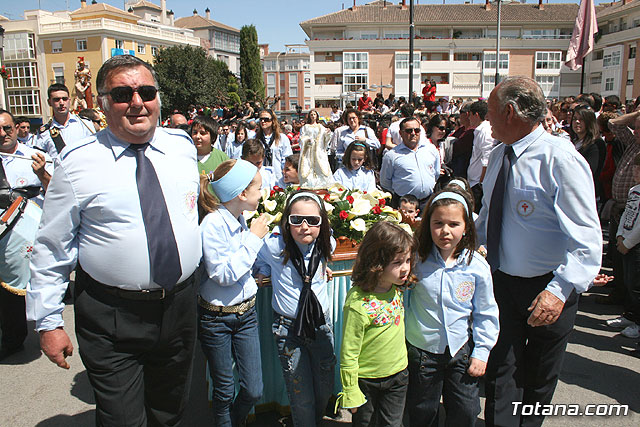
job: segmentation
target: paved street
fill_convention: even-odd
[[[586,294],[582,299],[575,329],[571,337],[560,382],[555,394],[554,403],[577,403],[583,407],[588,404],[629,404],[629,414],[625,417],[548,417],[545,426],[574,426],[579,423],[585,426],[636,426],[640,424],[640,360],[627,354],[633,348],[634,340],[625,338],[606,328],[604,321],[614,316],[617,308],[594,304],[595,294]],[[56,367],[39,351],[36,333],[30,333],[24,351],[0,362],[1,396],[0,426],[21,427],[41,426],[46,427],[94,426],[94,405],[92,391],[77,350],[69,361],[71,368],[69,372]],[[198,346],[191,390],[191,397],[184,426],[208,426],[212,415],[207,405],[204,361]],[[280,417],[275,414],[264,414],[255,425],[264,426],[278,426]],[[68,331],[73,331],[73,307],[69,306],[64,313]],[[345,424],[338,422],[331,422],[336,426]],[[72,339],[77,349],[77,344],[72,334]],[[482,413],[478,425],[482,425]]]

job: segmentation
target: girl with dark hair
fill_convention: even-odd
[[[280,231],[269,236],[258,255],[255,267],[258,272],[259,283],[265,276],[270,276],[273,289],[272,305],[275,317],[273,329],[290,404],[294,426],[304,427],[320,425],[327,404],[333,390],[335,361],[332,326],[329,314],[329,297],[326,284],[330,271],[326,267],[336,243],[331,236],[331,228],[323,202],[315,193],[299,191],[292,194],[287,201],[280,224]]]
[[[497,341],[499,331],[498,308],[494,298],[491,271],[486,261],[476,251],[476,232],[471,216],[472,210],[470,196],[451,186],[431,197],[425,209],[420,226],[416,234],[419,262],[415,271],[418,282],[408,295],[406,319],[406,331],[409,365],[409,385],[407,404],[411,425],[437,426],[439,405],[442,396],[446,415],[445,425],[473,426],[480,411],[479,379],[485,372],[489,353]]]
[[[212,118],[205,116],[196,116],[193,120],[191,125],[190,134],[197,150],[198,166],[199,173],[207,174],[213,172],[221,163],[229,159],[225,153],[213,146],[217,137],[218,125]]]
[[[435,114],[430,118],[425,127],[426,134],[430,142],[437,148],[440,155],[441,165],[445,162],[446,155],[443,142],[447,136],[448,131],[447,126],[447,120],[445,116],[441,114]]]
[[[336,146],[336,159],[339,163],[342,159],[347,147],[354,142],[360,142],[376,150],[380,148],[380,143],[374,131],[369,127],[361,123],[362,119],[361,113],[355,109],[349,108],[343,114],[343,121],[346,125],[335,130],[331,146]]]
[[[282,170],[285,165],[285,158],[293,153],[290,140],[281,130],[277,117],[273,111],[269,109],[263,109],[258,113],[259,125],[255,139],[261,142],[265,148],[265,153],[264,166],[272,166],[276,180],[279,180],[282,176]]]
[[[333,179],[347,188],[351,190],[372,191],[376,189],[376,184],[375,175],[372,169],[372,163],[370,157],[369,151],[363,143],[356,142],[348,146],[343,158],[343,166],[334,173]]]
[[[410,235],[398,225],[383,221],[375,224],[366,234],[359,249],[353,269],[352,280],[353,285],[346,297],[343,320],[344,324],[340,370],[343,391],[339,397],[339,404],[353,413],[352,426],[384,425],[401,427],[408,382],[407,358],[404,329],[404,308],[402,292],[412,281],[411,271],[415,258],[415,243]]]
[[[606,156],[606,144],[600,136],[595,114],[592,108],[585,104],[578,104],[573,110],[570,132],[572,142],[578,151],[587,161],[590,167],[596,187],[596,193],[599,194],[599,178]]]

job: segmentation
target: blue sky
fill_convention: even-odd
[[[208,6],[211,11],[211,19],[239,28],[247,24],[254,24],[257,28],[260,43],[269,43],[271,51],[283,51],[285,44],[304,43],[305,34],[298,24],[302,21],[340,10],[344,4],[345,9],[353,4],[353,0],[179,0],[167,0],[167,8],[173,10],[177,18],[191,15],[194,8],[202,15]],[[24,10],[41,8],[48,11],[65,10],[74,10],[80,7],[80,0],[25,0],[19,1],[1,0],[0,14],[12,19],[22,19]],[[103,2],[120,8],[124,8],[124,0],[107,0]],[[415,0],[415,4],[441,4],[443,0]],[[579,0],[551,0],[550,3],[577,3]],[[369,2],[369,0],[356,0],[356,4],[361,5]],[[450,4],[463,2],[463,0],[445,0]],[[474,0],[474,3],[484,3],[484,0]],[[161,0],[150,0],[159,5]],[[528,0],[528,3],[537,3],[537,0]],[[596,0],[597,5],[601,0]]]

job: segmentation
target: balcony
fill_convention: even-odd
[[[342,74],[342,61],[338,62],[314,62],[312,66],[313,70],[315,74]]]
[[[201,42],[199,38],[175,32],[160,29],[101,18],[102,19],[94,19],[66,22],[43,24],[40,27],[40,35],[62,35],[66,33],[76,33],[83,30],[114,31],[124,34],[155,38],[165,41],[171,41],[177,43],[199,46]]]
[[[313,88],[314,97],[319,98],[326,98],[330,97],[332,98],[336,98],[340,96],[342,92],[342,84],[325,84],[323,85],[315,85]]]

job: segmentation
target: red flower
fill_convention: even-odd
[[[339,188],[339,191],[342,191],[340,192],[344,191],[343,188]]]
[[[382,198],[378,200],[380,206],[384,207],[386,203],[385,201],[386,200]]]
[[[350,195],[346,197],[347,201],[351,204],[355,203],[354,202],[354,198]]]
[[[381,208],[377,205],[372,208],[372,212],[375,214],[380,214],[382,212]]]
[[[296,189],[296,191],[300,190],[301,188],[299,185]]]
[[[270,193],[270,197],[272,197],[276,194],[275,190],[271,190]]]
[[[278,192],[282,191],[282,188],[278,187],[280,186],[275,186],[274,185],[273,190]]]
[[[329,194],[325,194],[324,199],[325,201],[329,202],[330,200],[330,196]]]
[[[343,220],[346,220],[348,217],[348,213],[346,211],[342,210],[339,214],[339,218]]]
[[[363,191],[363,194],[367,194],[367,191]]]

